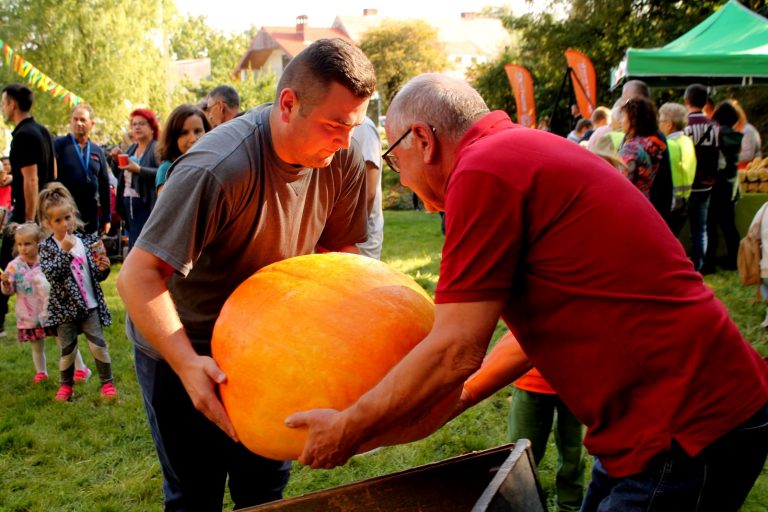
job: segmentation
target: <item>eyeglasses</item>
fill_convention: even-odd
[[[400,173],[399,165],[397,157],[391,153],[398,144],[400,144],[403,139],[411,133],[413,127],[409,127],[407,131],[392,144],[388,149],[382,156],[385,161],[395,173]]]
[[[219,100],[210,105],[206,105],[206,106],[202,108],[203,112],[207,113],[214,108],[218,104],[223,102],[223,100]]]
[[[412,131],[412,125],[405,133],[394,142],[382,156],[385,162],[389,165],[393,172],[400,174],[399,161],[397,157],[391,153],[397,145],[401,143]],[[433,134],[437,131],[434,126],[429,126],[429,127]]]

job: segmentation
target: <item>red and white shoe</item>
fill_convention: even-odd
[[[74,380],[76,383],[80,382],[85,383],[89,379],[93,372],[87,367],[83,370],[76,370],[74,373]]]
[[[110,382],[102,385],[100,393],[103,397],[116,399],[118,394],[116,389],[113,383]]]
[[[73,390],[72,386],[65,385],[61,385],[54,399],[57,401],[69,401],[73,394]]]
[[[39,384],[43,381],[48,379],[48,374],[44,372],[38,372],[34,377],[33,381],[35,384]]]

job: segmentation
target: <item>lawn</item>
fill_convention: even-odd
[[[123,331],[124,311],[113,286],[119,269],[117,264],[104,286],[114,322],[107,332],[120,397],[115,404],[99,398],[97,378],[76,386],[74,401],[65,404],[55,403],[57,352],[52,340],[47,346],[48,366],[52,379],[38,387],[31,383],[33,372],[29,347],[16,342],[11,317],[7,319],[9,337],[0,341],[0,511],[162,511],[161,478],[132,365],[132,351]],[[447,425],[427,439],[407,445],[385,448],[373,454],[355,457],[343,467],[327,471],[296,467],[286,493],[290,496],[396,471],[505,443],[509,390],[503,390]],[[411,275],[428,291],[433,292],[437,279],[442,239],[439,216],[410,211],[387,211],[385,215],[386,224],[383,260]],[[765,329],[760,326],[766,307],[751,303],[754,291],[740,286],[734,271],[707,277],[707,282],[724,302],[746,337],[763,355],[768,353]],[[768,511],[768,475],[764,472],[743,509],[747,512]],[[538,471],[545,490],[553,489],[554,449],[552,445]],[[89,364],[93,359],[85,348],[84,357]]]

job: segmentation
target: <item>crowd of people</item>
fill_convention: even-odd
[[[393,142],[382,156],[378,130],[365,113],[376,85],[374,67],[360,49],[339,38],[314,41],[288,64],[278,83],[274,101],[242,112],[235,89],[215,87],[200,105],[177,105],[162,127],[151,109],[135,109],[130,115],[130,143],[106,153],[89,139],[95,116],[89,105],[77,105],[70,114],[70,134],[55,138],[31,116],[31,90],[15,83],[2,89],[2,112],[14,126],[8,174],[0,182],[10,188],[9,221],[0,252],[3,297],[16,293],[18,339],[30,342],[36,383],[48,378],[42,340],[55,335],[60,351],[58,401],[71,400],[75,384],[91,376],[77,348],[78,334],[84,334],[106,399],[118,396],[103,327],[112,322],[100,285],[111,269],[101,238],[118,224],[127,232],[128,252],[117,280],[148,423],[162,473],[165,510],[220,510],[226,485],[237,509],[281,498],[292,464],[251,454],[240,442],[215,389],[226,377],[211,356],[210,339],[219,310],[232,291],[258,269],[285,258],[321,251],[346,251],[379,258],[382,250],[381,175],[384,160],[430,211],[444,212],[445,236],[432,332],[378,384],[346,410],[299,411],[284,420],[290,428],[307,428],[310,435],[299,461],[315,469],[340,465],[391,428],[414,422],[439,402],[455,395],[454,416],[515,381],[509,424],[510,438],[531,437],[537,462],[542,456],[554,421],[560,460],[557,490],[560,510],[736,510],[746,497],[768,456],[768,369],[701,277],[713,264],[731,268],[736,168],[748,158],[746,119],[736,102],[721,102],[706,116],[707,88],[694,83],[685,91],[684,104],[655,105],[644,82],[628,82],[614,108],[599,107],[590,120],[580,120],[568,138],[515,125],[506,113],[492,111],[466,82],[435,73],[412,78],[394,97],[387,112],[386,137]],[[510,331],[487,355],[490,338],[500,319]],[[687,219],[691,227],[690,258],[676,238]],[[596,459],[585,493],[584,446]],[[716,229],[724,234],[728,259],[716,259]]]
[[[746,114],[737,100],[727,98],[714,106],[705,85],[694,83],[686,88],[682,103],[667,102],[657,108],[650,96],[650,89],[641,80],[631,80],[624,85],[621,96],[610,110],[601,106],[593,111],[592,122],[600,128],[577,137],[578,125],[568,138],[583,145],[611,162],[648,197],[674,234],[679,235],[687,220],[690,227],[690,247],[687,248],[696,270],[705,275],[716,272],[718,267],[735,271],[739,240],[745,233],[739,233],[735,221],[735,206],[740,197],[737,171],[762,154],[760,134],[747,120]],[[724,248],[719,245],[721,232]]]

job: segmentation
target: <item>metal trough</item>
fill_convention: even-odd
[[[547,510],[536,474],[529,440],[522,439],[515,443],[456,457],[394,473],[310,493],[304,495],[244,509],[239,512],[263,512],[267,511],[296,512],[343,512],[403,512],[408,511],[431,512],[463,511],[470,512],[543,512]]]

